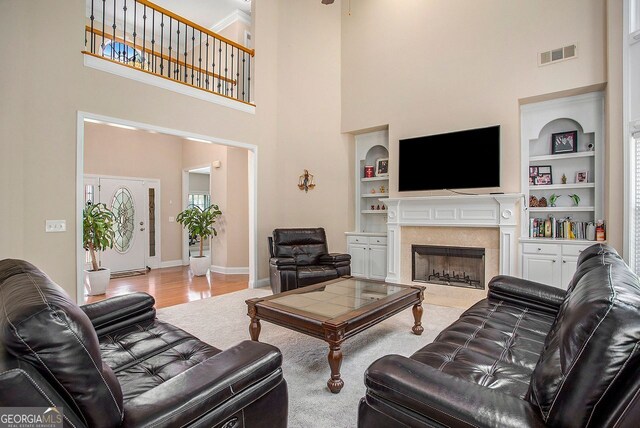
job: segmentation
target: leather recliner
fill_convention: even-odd
[[[282,356],[277,348],[264,343],[245,341],[224,351],[204,343],[188,333],[155,317],[154,299],[146,293],[136,293],[112,298],[80,307],[75,304],[62,289],[34,266],[24,261],[6,259],[0,262],[0,387],[0,407],[62,407],[65,427],[124,427],[157,426],[255,427],[259,426],[286,427],[288,407],[287,387],[281,369]]]
[[[435,341],[419,350],[409,358],[397,355],[387,355],[374,362],[365,373],[366,395],[360,402],[357,426],[370,428],[403,426],[422,427],[637,427],[640,420],[640,281],[613,249],[596,243],[579,256],[577,270],[568,286],[568,291],[514,277],[498,276],[490,281],[488,296],[461,315],[460,319],[439,334]]]
[[[293,229],[274,229],[272,237],[268,237],[270,254],[270,284],[274,294],[334,279],[351,273],[350,254],[328,253],[326,234],[323,228],[295,228]]]

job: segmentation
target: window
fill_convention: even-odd
[[[110,58],[123,63],[128,63],[137,67],[142,66],[143,59],[138,50],[121,42],[114,42],[108,41],[103,50],[103,56]]]
[[[190,206],[194,205],[199,207],[203,210],[207,208],[211,205],[210,200],[210,195],[208,194],[189,194],[188,197],[188,205]]]

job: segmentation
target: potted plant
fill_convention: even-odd
[[[103,203],[94,204],[89,201],[83,211],[83,248],[89,251],[91,259],[91,270],[84,270],[85,275],[85,286],[89,295],[94,295],[105,294],[110,278],[110,269],[98,265],[96,252],[112,248],[115,235],[114,227],[116,218],[112,211],[107,208]]]
[[[185,227],[190,235],[200,238],[199,256],[190,255],[190,268],[195,276],[205,276],[210,266],[210,258],[204,256],[203,248],[204,240],[212,236],[217,236],[217,232],[213,225],[222,214],[217,205],[213,204],[204,210],[198,206],[193,205],[178,214],[175,220]]]

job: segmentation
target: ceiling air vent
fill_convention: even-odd
[[[561,61],[577,57],[577,44],[573,44],[568,46],[562,47],[548,51],[542,52],[538,55],[539,66],[547,65]]]

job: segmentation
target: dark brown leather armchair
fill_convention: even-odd
[[[294,229],[274,229],[272,237],[268,237],[270,254],[270,281],[272,290],[274,294],[337,278],[351,273],[350,262],[351,258],[350,254],[329,253],[324,228],[296,228]]]
[[[63,407],[64,427],[153,427],[203,426],[220,428],[237,427],[287,427],[287,386],[281,370],[282,355],[277,348],[264,343],[245,341],[224,351],[203,342],[179,328],[155,318],[154,298],[144,293],[135,293],[108,299],[81,307],[77,306],[62,289],[35,267],[27,262],[7,259],[0,261],[0,326],[0,407]]]

